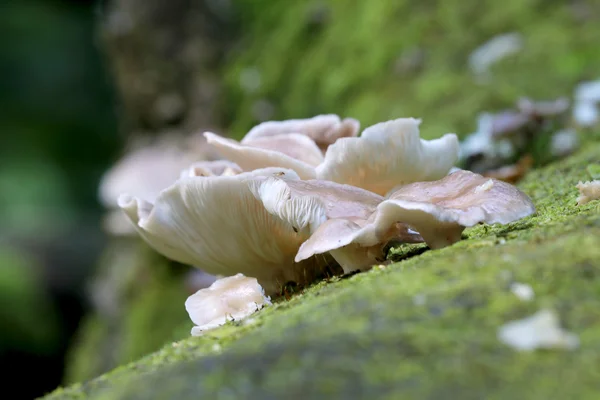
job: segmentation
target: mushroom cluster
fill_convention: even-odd
[[[534,213],[535,209],[530,198],[510,184],[462,170],[449,173],[458,159],[459,145],[455,134],[447,134],[436,140],[420,139],[418,119],[402,118],[370,126],[359,135],[359,121],[324,114],[310,119],[268,122],[256,126],[239,142],[211,133],[205,133],[207,142],[229,161],[211,161],[195,164],[182,172],[179,179],[159,194],[153,202],[126,194],[120,196],[118,203],[135,226],[140,236],[159,252],[171,259],[195,266],[209,273],[224,276],[243,275],[256,278],[267,294],[277,294],[286,283],[307,284],[322,274],[326,267],[337,264],[346,272],[365,270],[386,260],[386,247],[393,243],[427,243],[432,250],[460,241],[463,229],[479,223],[508,223]]]

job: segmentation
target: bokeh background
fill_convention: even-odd
[[[477,114],[512,107],[521,95],[540,100],[572,95],[577,83],[600,78],[600,3],[594,0],[484,0],[472,3],[456,0],[419,1],[403,0],[109,0],[102,1],[20,0],[0,4],[0,356],[6,389],[19,394],[12,398],[33,398],[64,384],[89,379],[116,366],[150,353],[169,341],[186,336],[190,327],[182,304],[192,285],[188,267],[165,261],[134,238],[112,237],[102,230],[103,208],[97,196],[101,176],[137,141],[168,137],[180,138],[208,128],[237,138],[262,120],[309,117],[324,112],[359,118],[363,127],[384,120],[406,116],[422,117],[424,138],[455,131],[461,138],[475,130]],[[519,45],[482,74],[474,70],[470,60],[474,50],[491,39],[506,34],[517,35]]]

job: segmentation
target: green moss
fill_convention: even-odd
[[[446,132],[469,133],[475,129],[475,117],[479,112],[511,107],[519,96],[546,98],[570,95],[577,81],[595,78],[600,66],[600,54],[596,50],[598,6],[587,3],[589,19],[582,22],[571,4],[564,2],[485,0],[469,6],[458,0],[415,2],[406,0],[373,2],[350,0],[327,1],[293,0],[282,2],[263,0],[236,0],[242,20],[243,40],[225,68],[231,133],[240,137],[258,120],[252,111],[260,100],[267,100],[274,106],[274,112],[270,119],[309,117],[319,113],[336,113],[357,118],[366,126],[384,120],[406,116],[422,117],[424,137],[437,137]],[[519,31],[524,37],[524,50],[492,67],[493,79],[488,83],[477,83],[468,69],[468,57],[476,47],[497,34]],[[242,72],[251,68],[260,74],[260,87],[252,92],[239,85]]]
[[[189,319],[183,305],[188,294],[184,289],[184,272],[190,268],[169,262],[152,251],[145,245],[136,241],[132,243],[126,242],[116,242],[107,247],[95,284],[103,286],[104,296],[110,296],[108,304],[85,318],[68,358],[67,369],[64,381],[68,384],[88,380],[123,364],[130,362],[159,349],[164,345],[189,333],[189,326],[174,332],[173,327],[187,324]]]
[[[591,164],[586,167],[589,174],[592,179],[600,179],[600,164]]]

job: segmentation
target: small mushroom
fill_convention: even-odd
[[[259,138],[242,144],[234,140],[225,138],[206,131],[205,136],[209,144],[215,146],[221,155],[234,162],[246,171],[269,167],[279,167],[292,169],[303,179],[311,179],[316,176],[315,167],[322,161],[323,157],[320,150],[314,142],[306,136],[299,134],[289,134],[273,136],[267,138]]]
[[[428,141],[420,138],[419,133],[420,119],[404,118],[377,124],[365,129],[360,138],[341,138],[328,148],[324,162],[317,167],[317,178],[356,186],[383,195],[395,187],[414,182],[436,180],[446,175],[458,159],[459,143],[455,134],[447,134],[440,138]]]
[[[207,288],[198,291],[186,300],[185,307],[191,319],[195,325],[190,333],[194,336],[200,336],[207,330],[223,325],[231,320],[238,321],[245,318],[264,307],[272,304],[269,297],[265,295],[264,291],[255,278],[247,277],[241,274],[219,279]]]
[[[579,191],[580,195],[577,199],[577,205],[583,205],[589,203],[590,201],[600,199],[600,180],[592,180],[594,181],[582,182],[580,181],[576,186]]]
[[[428,141],[420,139],[418,126],[421,120],[405,118],[374,125],[366,129],[360,138],[350,137],[339,138],[335,143],[329,146],[323,159],[317,146],[308,136],[291,133],[267,136],[249,135],[240,143],[233,140],[224,138],[209,132],[205,133],[208,143],[217,147],[221,154],[236,163],[245,170],[275,166],[292,169],[303,179],[317,179],[347,184],[366,189],[378,194],[384,194],[396,186],[408,183],[438,179],[447,174],[458,158],[458,141],[456,135],[448,134],[439,139]]]
[[[291,215],[285,220],[268,212],[262,202],[255,197],[250,189],[249,184],[252,180],[262,176],[285,176],[288,180],[300,179],[293,171],[279,168],[269,168],[232,176],[191,177],[183,178],[162,192],[153,204],[128,195],[122,195],[118,203],[135,225],[140,235],[156,250],[171,259],[197,267],[213,275],[232,275],[238,273],[257,278],[269,293],[276,292],[284,282],[293,281],[301,284],[312,280],[320,271],[321,266],[313,259],[302,263],[294,263],[294,257],[300,246],[310,236],[308,229],[297,229],[304,215],[300,209],[295,220]]]
[[[246,144],[259,138],[271,137],[283,134],[295,133],[305,135],[312,139],[319,147],[324,152],[329,145],[333,144],[337,139],[344,137],[352,137],[357,136],[360,128],[360,124],[357,120],[350,118],[346,118],[342,120],[338,115],[331,114],[321,115],[306,119],[294,119],[282,121],[270,121],[261,123],[250,130],[244,138],[241,143]]]
[[[505,224],[535,213],[535,208],[529,197],[512,185],[467,171],[457,171],[438,181],[430,182],[419,182],[404,186],[390,194],[379,206],[372,222],[361,229],[359,238],[368,235],[378,237],[399,221],[408,225],[419,233],[430,248],[435,249],[447,246],[459,240],[465,227],[469,227],[482,222],[490,224],[499,223]]]

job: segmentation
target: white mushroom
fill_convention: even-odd
[[[600,199],[600,180],[592,180],[594,181],[582,182],[580,181],[576,186],[579,191],[580,195],[577,199],[577,204],[582,205],[586,204],[590,201]]]
[[[341,138],[328,148],[324,161],[317,169],[317,178],[352,185],[383,195],[395,187],[414,182],[436,180],[446,175],[458,159],[459,147],[458,140],[455,134],[447,134],[438,139],[428,141],[420,138],[419,133],[420,120],[412,118],[403,118],[374,125],[365,129],[360,138]]]
[[[238,273],[257,278],[269,293],[275,293],[285,282],[292,281],[302,284],[311,281],[322,269],[313,259],[302,263],[294,263],[294,257],[300,246],[309,236],[309,231],[300,226],[300,222],[305,216],[302,209],[285,220],[268,212],[261,201],[254,197],[248,183],[260,176],[285,176],[292,180],[300,178],[292,171],[275,167],[232,176],[198,177],[183,178],[161,193],[154,204],[126,195],[120,197],[119,204],[136,226],[141,236],[155,249],[166,256],[177,261],[196,266],[211,274],[228,276]]]
[[[344,137],[352,137],[357,136],[360,128],[360,124],[357,120],[350,118],[342,119],[338,116],[333,114],[321,115],[306,119],[294,119],[282,121],[270,121],[262,123],[256,126],[249,131],[244,138],[241,143],[246,144],[259,138],[270,137],[285,134],[294,133],[306,135],[316,143],[323,151],[338,139]]]
[[[360,138],[352,137],[339,138],[327,148],[324,159],[316,143],[307,135],[291,133],[280,134],[250,133],[240,143],[233,140],[224,138],[209,132],[205,133],[208,143],[214,145],[223,156],[238,164],[244,170],[276,166],[293,170],[303,179],[318,179],[353,185],[382,195],[397,186],[418,181],[436,180],[447,174],[458,158],[458,140],[455,134],[448,134],[439,139],[428,141],[420,139],[419,130],[420,119],[404,118],[377,124],[366,129]]]
[[[236,164],[228,160],[215,160],[213,161],[203,161],[194,163],[180,173],[180,178],[199,176],[218,176],[222,175],[227,176],[231,176],[236,175],[242,172],[241,168]]]
[[[378,207],[371,222],[363,227],[355,240],[367,240],[384,236],[397,222],[403,222],[417,231],[432,249],[444,247],[460,240],[464,228],[483,222],[490,224],[499,223],[505,224],[535,213],[535,207],[529,198],[515,187],[505,182],[487,178],[468,171],[457,171],[438,181],[413,183],[402,187],[391,194]]]
[[[394,240],[405,242],[422,242],[421,236],[414,232],[410,232],[407,226],[402,224],[395,224],[380,237],[374,238],[365,233],[360,241],[354,240],[362,227],[367,224],[383,197],[359,188],[327,181],[313,180],[305,181],[281,179],[271,177],[254,179],[250,183],[251,189],[258,199],[262,201],[268,211],[293,224],[300,230],[306,229],[312,234],[308,240],[302,244],[295,259],[298,263],[315,255],[329,253],[338,262],[345,272],[368,268],[374,264],[385,260],[384,247],[389,241]]]
[[[268,139],[260,138],[242,144],[234,140],[225,138],[206,131],[205,136],[209,144],[215,146],[221,155],[234,162],[246,171],[269,167],[279,167],[292,169],[303,179],[311,179],[315,177],[315,166],[321,162],[323,157],[319,148],[309,137],[299,134],[289,134],[273,136]]]
[[[205,149],[197,148],[193,151],[186,151],[164,138],[157,143],[139,148],[128,153],[104,174],[99,185],[99,198],[103,205],[108,208],[117,207],[119,195],[126,192],[148,201],[153,201],[163,189],[167,187],[179,178],[181,171],[194,163],[215,156],[209,153],[209,148],[203,140]]]
[[[246,277],[242,274],[235,275],[217,280],[209,287],[198,291],[186,299],[185,306],[191,320],[198,326],[192,327],[191,335],[195,336],[203,335],[204,331],[223,325],[230,320],[238,321],[243,319],[266,306],[271,304],[270,298],[265,295],[264,291],[255,278]]]
[[[216,156],[209,151],[204,139],[190,143],[191,150],[183,150],[174,143],[167,139],[163,139],[156,143],[140,147],[128,153],[104,174],[99,185],[99,200],[109,210],[118,208],[118,199],[121,194],[126,192],[147,201],[154,201],[160,192],[178,179],[182,170],[197,161]],[[127,219],[123,218],[122,213],[108,212],[103,221],[104,230],[115,235],[127,235],[134,234],[135,230]]]

